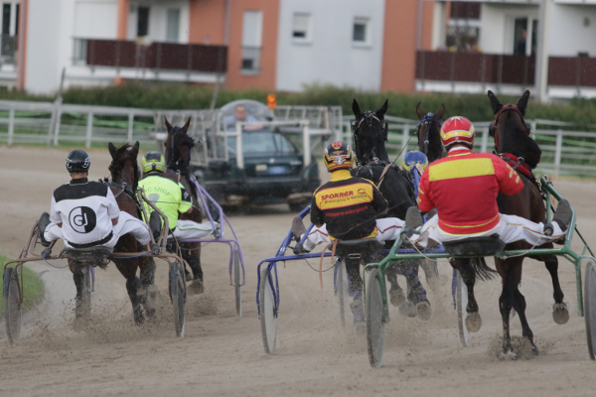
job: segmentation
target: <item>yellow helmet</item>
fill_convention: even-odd
[[[352,149],[346,142],[337,141],[328,145],[325,150],[324,155],[324,162],[329,172],[335,171],[339,169],[351,169],[354,161]]]
[[[149,172],[154,171],[164,172],[166,167],[165,162],[164,156],[160,152],[156,151],[150,151],[143,156],[142,161],[142,167],[144,174]]]

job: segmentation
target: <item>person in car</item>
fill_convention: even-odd
[[[62,238],[67,248],[81,249],[101,246],[113,249],[121,235],[131,233],[143,245],[147,245],[151,240],[148,227],[145,223],[127,213],[120,211],[111,189],[105,184],[88,180],[88,173],[90,166],[90,158],[85,151],[76,149],[70,152],[66,159],[66,168],[72,178],[70,182],[61,186],[54,191],[52,196],[50,213],[44,212],[39,220],[40,239],[43,246],[48,247],[52,241]],[[45,249],[45,255],[49,255],[52,251]],[[158,247],[150,247],[154,250]]]
[[[421,178],[418,197],[420,213],[426,213],[436,208],[437,214],[429,219],[422,227],[420,235],[413,235],[411,241],[422,247],[426,247],[430,240],[441,243],[473,237],[491,236],[496,233],[503,242],[508,243],[523,240],[535,246],[558,240],[564,236],[572,215],[572,211],[567,200],[560,200],[551,224],[547,227],[542,223],[536,223],[519,216],[500,214],[497,203],[497,194],[502,193],[508,195],[517,194],[525,187],[517,172],[498,156],[488,153],[472,153],[475,132],[473,124],[466,117],[454,116],[444,122],[440,130],[441,140],[448,153],[447,157],[431,163],[426,169]],[[419,218],[418,223],[423,223]]]
[[[226,130],[231,131],[236,131],[236,122],[259,122],[252,114],[248,114],[246,107],[243,105],[237,105],[235,109],[234,114],[229,116],[225,117],[224,121]],[[263,128],[263,126],[259,124],[251,124],[243,126],[243,130],[259,130]]]
[[[326,148],[324,154],[324,162],[327,169],[331,174],[331,181],[318,188],[314,193],[311,206],[311,221],[314,225],[303,244],[303,249],[308,252],[321,243],[329,243],[333,240],[349,240],[374,238],[381,242],[397,239],[404,223],[401,219],[393,217],[378,218],[387,212],[388,203],[374,184],[368,180],[352,176],[349,170],[353,167],[354,158],[351,147],[344,142],[339,141],[329,144]],[[350,289],[354,295],[354,299],[351,305],[355,323],[364,322],[361,297],[362,283],[359,267],[346,269],[350,280]],[[306,230],[300,216],[295,216],[292,225],[292,233],[296,241],[300,241]]]

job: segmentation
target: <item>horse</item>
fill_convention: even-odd
[[[440,136],[440,130],[442,123],[442,119],[446,110],[443,104],[435,114],[431,113],[425,113],[419,102],[416,107],[416,112],[419,119],[420,120],[417,127],[418,145],[419,151],[426,155],[429,163],[431,163],[441,158],[443,154],[443,147]]]
[[[140,212],[139,205],[135,196],[139,178],[139,168],[137,162],[139,147],[138,140],[135,145],[125,144],[118,149],[110,142],[108,146],[112,161],[108,168],[110,172],[110,179],[105,178],[103,182],[108,184],[118,204],[119,209],[137,218],[142,219]],[[154,283],[155,265],[154,261],[146,257],[139,257],[135,258],[111,258],[120,272],[126,278],[126,288],[132,305],[135,324],[144,324],[144,316],[141,306],[145,309],[145,313],[149,318],[154,316],[155,310],[148,296],[148,292]],[[130,233],[120,237],[114,249],[115,252],[140,252],[146,249]],[[140,269],[140,277],[136,276],[137,269]]]
[[[490,89],[488,95],[495,119],[489,131],[490,136],[494,138],[496,153],[516,170],[524,184],[523,190],[518,194],[511,196],[499,194],[497,201],[500,213],[520,216],[536,222],[546,222],[545,208],[542,195],[532,171],[540,161],[541,151],[536,142],[530,136],[530,129],[524,118],[530,92],[526,90],[516,105],[511,104],[503,105]],[[529,340],[535,355],[539,353],[533,341],[533,334],[528,324],[525,314],[526,301],[518,288],[521,278],[523,257],[530,257],[544,262],[551,276],[554,292],[553,318],[556,323],[563,324],[568,321],[569,315],[566,305],[563,301],[564,296],[559,283],[557,257],[553,255],[525,255],[504,260],[495,258],[496,267],[503,280],[503,288],[499,301],[503,324],[503,358],[517,358],[511,347],[509,325],[510,313],[512,306],[519,315],[523,331],[522,335]],[[506,250],[520,250],[533,248],[524,240],[506,245]],[[553,248],[552,243],[546,243],[539,248]]]
[[[390,162],[385,146],[387,139],[387,129],[384,123],[384,116],[388,108],[388,100],[375,112],[367,111],[361,112],[358,102],[354,98],[352,108],[356,120],[353,126],[354,149],[356,156],[357,167],[351,170],[352,175],[370,180],[377,185],[384,198],[388,201],[388,212],[382,216],[404,219],[407,209],[412,206],[416,206],[416,193],[407,173]],[[391,303],[403,309],[406,297],[397,281],[397,273],[402,274],[406,277],[408,285],[408,301],[415,304],[422,302],[428,302],[425,291],[418,278],[418,269],[421,261],[416,260],[404,262],[404,266],[399,268],[395,266],[387,273],[387,278],[391,285],[390,293]]]
[[[199,203],[197,190],[194,184],[190,180],[190,153],[195,144],[194,139],[187,134],[191,119],[189,118],[185,124],[181,127],[171,125],[165,117],[164,117],[168,135],[165,142],[165,151],[166,171],[163,175],[176,182],[180,182],[184,187],[193,196],[193,211],[190,213],[181,214],[179,219],[186,219],[201,223],[203,219],[202,213]],[[181,245],[183,259],[187,262],[193,273],[193,277],[188,279],[192,280],[189,290],[195,293],[203,293],[203,273],[200,259],[201,247],[201,243],[185,243]]]

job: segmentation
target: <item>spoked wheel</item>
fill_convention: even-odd
[[[76,317],[89,317],[91,312],[91,294],[92,290],[91,271],[91,265],[83,264],[80,269],[84,276],[83,283],[83,288],[80,303],[76,307]]]
[[[184,337],[185,315],[185,303],[186,299],[185,294],[185,282],[183,272],[183,270],[177,262],[173,262],[169,273],[171,298],[173,303],[174,319],[177,337]]]
[[[233,274],[235,293],[235,298],[236,310],[237,316],[242,317],[242,302],[241,283],[242,279],[241,274],[241,270],[240,257],[238,251],[235,251],[234,256],[233,270]]]
[[[372,367],[381,367],[384,348],[384,332],[383,311],[384,313],[381,285],[381,275],[378,269],[372,269],[370,273],[366,293],[366,317],[368,352],[369,360]]]
[[[272,275],[267,271],[268,267],[263,265],[260,276],[259,295],[259,308],[262,336],[265,351],[270,354],[274,354],[276,343],[276,323],[277,317],[275,311],[275,299],[272,286],[274,281]]]
[[[349,295],[348,286],[348,282],[345,264],[341,259],[338,259],[335,264],[335,294],[339,305],[340,317],[340,324],[342,327],[346,327],[348,323],[347,322],[349,315],[346,310],[348,309],[349,305],[347,304],[347,300]]]
[[[457,274],[456,277],[457,284],[456,289],[456,302],[458,317],[458,324],[460,340],[462,347],[470,347],[470,334],[467,327],[466,322],[467,314],[468,296],[468,292],[467,287],[463,281],[462,277],[460,272],[455,270]]]
[[[593,262],[591,261],[587,263],[585,271],[584,290],[584,314],[586,327],[587,341],[590,357],[592,360],[596,360],[596,268]]]
[[[4,312],[4,316],[6,331],[9,341],[13,345],[17,343],[20,337],[21,325],[21,302],[19,288],[18,272],[13,268],[7,268],[4,274],[3,283]]]

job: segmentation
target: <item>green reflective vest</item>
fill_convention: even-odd
[[[147,175],[144,179],[139,181],[138,187],[144,189],[145,195],[155,206],[167,216],[169,224],[169,228],[173,230],[177,226],[178,212],[183,213],[188,211],[192,206],[192,198],[190,194],[181,183],[180,184],[158,174]],[[147,203],[143,203],[149,216],[153,209]]]

